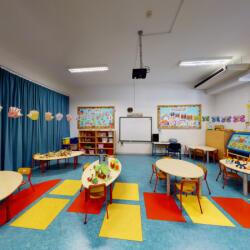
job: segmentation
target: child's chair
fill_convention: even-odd
[[[152,172],[150,180],[150,184],[151,184],[153,176],[154,175],[156,176],[156,180],[154,188],[154,192],[156,192],[157,182],[158,184],[158,179],[162,180],[166,180],[166,174],[164,172],[157,170],[156,165],[154,164],[152,164]]]
[[[175,184],[175,189],[179,190],[180,197],[180,201],[181,209],[182,211],[182,194],[185,193],[186,195],[189,194],[194,193],[196,194],[200,209],[201,213],[203,213],[200,201],[199,192],[199,180],[197,179],[182,179],[180,182]]]
[[[18,173],[22,174],[23,176],[27,176],[27,180],[23,180],[19,187],[18,186],[18,191],[20,191],[21,187],[22,186],[26,184],[28,181],[30,185],[30,186],[32,189],[33,191],[34,189],[33,185],[31,181],[32,172],[32,168],[30,167],[23,167],[18,169]]]
[[[82,167],[83,172],[89,167],[91,163],[90,162],[86,162]],[[80,192],[82,192],[83,187],[82,183],[81,185]]]
[[[207,179],[208,170],[207,169],[205,165],[201,163],[198,163],[198,167],[201,168],[204,173],[204,177],[203,180],[205,181],[209,194],[210,195],[211,195],[211,191],[208,184]]]
[[[107,195],[107,191],[106,184],[104,183],[102,184],[95,185],[91,185],[90,184],[89,189],[85,189],[85,194],[86,210],[85,215],[84,224],[87,224],[88,206],[88,201],[91,200],[95,200],[102,199],[106,201],[106,206],[107,220],[108,218],[108,206]]]

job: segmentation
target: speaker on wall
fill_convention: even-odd
[[[152,141],[155,142],[159,142],[159,134],[152,134]]]

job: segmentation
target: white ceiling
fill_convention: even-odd
[[[50,75],[59,82],[66,83],[70,86],[76,86],[110,84],[128,84],[132,82],[131,75],[131,70],[135,66],[137,45],[138,41],[137,31],[141,29],[146,33],[168,31],[176,13],[180,0],[65,0],[0,0],[0,53],[4,50],[22,59],[24,65],[28,61],[40,68],[44,74]],[[151,71],[146,80],[137,80],[146,83],[156,84],[166,82],[176,84],[184,83],[193,85],[205,75],[211,72],[215,68],[178,68],[178,62],[183,59],[190,59],[200,57],[233,56],[237,62],[242,57],[244,61],[248,60],[250,45],[250,0],[185,0],[171,34],[143,37],[144,64],[151,67]],[[108,65],[111,69],[107,72],[72,75],[67,71],[67,67],[90,66]],[[153,13],[151,18],[146,18],[145,12],[151,9]]]

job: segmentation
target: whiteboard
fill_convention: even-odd
[[[119,139],[120,141],[129,142],[151,142],[152,128],[152,117],[120,117],[119,122]]]

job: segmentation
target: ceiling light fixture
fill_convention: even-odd
[[[107,71],[110,69],[106,66],[99,66],[95,67],[91,67],[75,68],[70,68],[68,69],[70,73],[81,73],[94,72],[98,72]]]
[[[179,66],[205,66],[222,65],[227,64],[231,59],[232,61],[232,57],[222,57],[220,58],[215,58],[201,59],[189,60],[181,61],[179,64]]]
[[[240,82],[250,82],[250,72],[248,72],[248,73],[242,76],[238,79]]]

